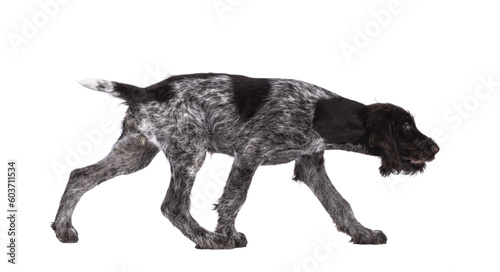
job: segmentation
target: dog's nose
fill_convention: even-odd
[[[440,149],[438,145],[437,144],[433,144],[431,148],[434,153],[435,154],[437,154],[438,153]]]

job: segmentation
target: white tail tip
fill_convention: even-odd
[[[110,93],[114,91],[114,86],[113,82],[104,80],[96,79],[87,79],[79,81],[80,84],[85,87],[91,89],[98,91],[106,92]]]

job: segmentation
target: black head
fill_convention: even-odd
[[[391,174],[415,174],[424,171],[427,162],[432,161],[439,150],[438,145],[430,138],[421,133],[417,128],[413,117],[410,113],[401,108],[391,104],[376,103],[368,106],[367,124],[367,128],[369,132],[369,147],[374,150],[374,153],[382,158],[382,164],[379,169],[382,176],[387,176]]]

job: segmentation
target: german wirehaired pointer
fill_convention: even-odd
[[[124,100],[128,107],[123,123],[123,132],[109,154],[96,164],[72,171],[52,227],[61,242],[69,243],[78,242],[78,233],[72,225],[72,214],[81,197],[88,191],[103,182],[117,176],[135,172],[146,167],[161,149],[170,162],[171,178],[168,190],[161,206],[161,211],[181,232],[201,249],[227,249],[247,246],[246,236],[235,229],[235,219],[245,201],[252,177],[259,166],[281,164],[295,160],[294,180],[303,182],[312,190],[331,217],[339,230],[351,236],[351,242],[358,244],[385,244],[387,239],[382,231],[368,229],[357,221],[349,204],[336,190],[329,179],[325,169],[323,155],[324,150],[339,149],[381,157],[380,175],[384,176],[401,173],[410,175],[424,171],[427,162],[432,161],[439,148],[434,141],[419,132],[411,115],[403,109],[394,105],[377,103],[366,105],[344,98],[317,86],[301,81],[285,79],[261,79],[235,75],[207,73],[175,76],[145,88],[104,80],[84,80],[80,84],[91,89],[108,93]],[[207,152],[227,154],[235,158],[223,193],[215,207],[219,216],[216,229],[213,233],[200,226],[190,213],[190,195],[196,175],[202,166]]]

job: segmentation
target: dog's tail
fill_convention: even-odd
[[[81,85],[90,89],[107,93],[111,94],[111,95],[125,100],[125,103],[129,105],[145,100],[148,95],[146,91],[142,88],[127,84],[104,80],[98,79],[88,79],[79,81]]]

